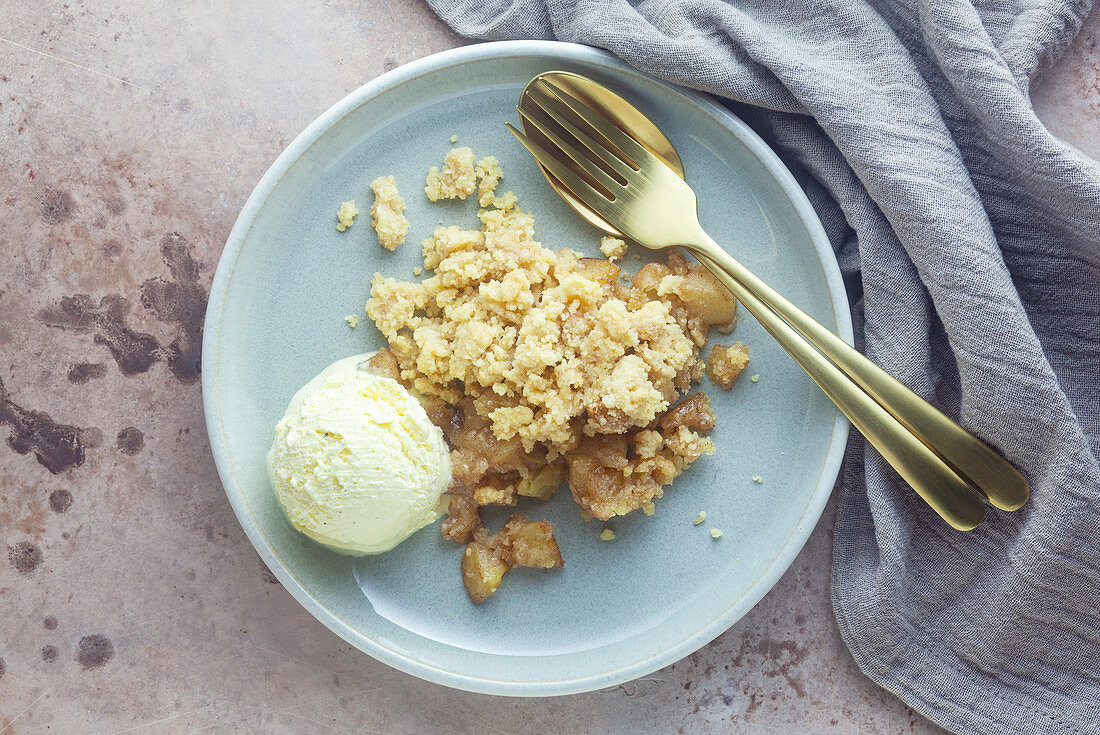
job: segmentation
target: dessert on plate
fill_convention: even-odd
[[[372,386],[385,383],[386,406],[401,406],[401,421],[384,421],[358,397],[362,391],[330,378],[332,394],[290,409],[278,428],[275,448],[297,461],[298,454],[279,449],[291,430],[329,431],[352,439],[308,438],[311,453],[334,459],[347,474],[380,462],[348,458],[343,452],[395,455],[400,467],[378,469],[403,477],[390,496],[361,491],[349,478],[325,487],[326,527],[305,523],[302,508],[321,502],[297,492],[296,473],[331,473],[325,464],[284,464],[276,490],[294,524],[315,538],[333,540],[325,529],[345,526],[336,516],[347,511],[356,530],[378,522],[378,537],[395,544],[430,521],[445,477],[447,513],[441,534],[463,545],[460,573],[471,599],[478,603],[495,593],[507,571],[516,567],[553,568],[564,564],[551,522],[516,513],[496,532],[486,527],[480,509],[486,506],[517,506],[523,498],[545,501],[565,483],[583,518],[605,520],[639,510],[650,515],[667,487],[697,459],[715,450],[708,435],[716,420],[706,394],[690,390],[709,370],[714,383],[728,389],[748,359],[747,348],[716,346],[707,363],[700,359],[711,329],[729,333],[736,322],[736,301],[706,269],[673,251],[664,263],[647,263],[628,278],[616,262],[626,255],[626,242],[606,237],[599,248],[608,259],[587,257],[571,249],[549,250],[536,240],[534,219],[520,209],[514,192],[496,193],[504,174],[495,156],[476,161],[470,148],[454,148],[427,176],[425,192],[429,200],[464,199],[476,192],[480,227],[476,231],[441,225],[422,244],[425,278],[411,283],[375,273],[366,312],[388,342],[388,348],[340,373]],[[379,539],[329,545],[360,554],[386,550]],[[375,193],[403,206],[394,177],[379,177]],[[371,416],[369,429],[338,428],[352,417]],[[365,520],[390,507],[400,520]],[[381,437],[387,430],[404,431],[403,438]],[[414,474],[427,489],[412,491]],[[325,423],[325,410],[341,418]],[[425,465],[433,461],[440,468],[434,475]],[[436,451],[444,439],[450,454]],[[414,462],[406,451],[424,452]],[[379,229],[380,245],[392,248]],[[433,439],[424,422],[439,434]]]

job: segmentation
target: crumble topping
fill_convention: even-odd
[[[338,222],[336,228],[338,231],[343,232],[354,223],[355,217],[360,213],[356,206],[354,200],[350,200],[342,203],[338,210],[337,215]]]
[[[381,176],[371,182],[370,187],[376,197],[370,209],[372,227],[374,228],[380,244],[391,252],[403,243],[409,228],[409,222],[403,213],[407,203],[399,193],[394,176]]]
[[[626,242],[622,239],[611,236],[605,236],[601,238],[600,252],[607,258],[612,261],[623,258],[626,254],[627,246]]]
[[[430,169],[426,179],[425,191],[429,199],[434,202],[443,199],[464,199],[475,190],[476,178],[473,152],[466,146],[453,149],[446,154],[442,171],[435,167]]]

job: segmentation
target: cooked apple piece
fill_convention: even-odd
[[[713,383],[726,390],[730,390],[739,374],[749,362],[749,351],[740,341],[731,346],[717,344],[713,346],[706,362],[708,376]]]
[[[678,252],[669,252],[667,264],[647,263],[631,279],[632,288],[624,292],[632,306],[636,308],[650,299],[659,298],[669,301],[674,317],[697,347],[702,347],[706,342],[708,331],[712,327],[723,333],[731,332],[736,322],[736,299],[706,268],[697,263],[690,263]]]
[[[504,505],[509,506],[517,504],[517,490],[516,483],[499,476],[493,476],[485,479],[482,484],[474,488],[473,493],[474,500],[479,506],[490,505]]]
[[[464,487],[452,485],[449,491],[449,507],[448,516],[443,522],[441,528],[442,536],[460,543],[468,543],[476,531],[482,527],[482,522],[478,509],[478,505],[474,499],[470,490]]]
[[[381,349],[367,360],[368,371],[380,377],[391,378],[401,383],[400,370],[396,358],[388,349]]]
[[[641,291],[651,291],[656,292],[659,284],[665,277],[672,274],[671,268],[661,263],[655,262],[651,262],[642,266],[634,275],[631,279],[632,286]]]
[[[618,280],[621,270],[619,266],[607,260],[596,258],[581,258],[578,262],[580,269],[586,276],[599,283],[610,285],[615,284]]]
[[[518,482],[516,486],[516,491],[520,496],[536,498],[543,501],[548,500],[565,479],[566,471],[565,465],[561,463],[554,463],[543,467]]]
[[[514,565],[545,569],[563,566],[563,560],[553,532],[553,525],[548,521],[531,521],[519,514],[514,514],[502,530],[502,534],[510,541],[511,553]]]
[[[682,426],[690,429],[707,432],[713,429],[716,423],[716,417],[706,394],[697,393],[690,396],[671,409],[660,419],[659,424],[662,429],[667,430],[675,429]]]
[[[454,444],[455,438],[462,427],[464,418],[462,408],[447,403],[438,397],[430,396],[420,396],[419,399],[430,420],[443,431],[445,437],[450,445]]]
[[[683,262],[682,280],[674,291],[682,300],[690,318],[699,322],[704,330],[712,325],[721,332],[728,332],[735,324],[737,302],[734,296],[701,264]]]
[[[630,473],[630,463],[627,457],[628,449],[628,437],[621,435],[602,435],[583,439],[576,449],[566,455],[569,471],[568,480],[574,501],[580,506],[582,515],[586,520],[594,517],[605,521],[614,515],[623,515],[637,508],[652,496],[635,498],[627,479]]]
[[[466,545],[461,563],[461,570],[464,585],[472,602],[479,603],[491,596],[499,587],[503,577],[510,567],[509,563],[494,550],[486,547],[475,540]]]
[[[459,406],[462,414],[460,428],[453,434],[452,447],[467,457],[478,461],[470,464],[472,476],[465,479],[472,485],[477,485],[477,479],[490,472],[501,474],[510,470],[518,470],[525,465],[525,454],[521,440],[517,437],[507,440],[501,440],[494,435],[489,419],[485,417],[495,404],[486,400],[479,401],[466,400]]]

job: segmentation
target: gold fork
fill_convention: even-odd
[[[930,506],[955,528],[969,531],[984,520],[986,499],[1004,510],[1014,510],[1026,503],[1030,491],[1024,477],[1003,458],[764,283],[718,245],[703,230],[697,218],[696,196],[687,182],[627,132],[557,84],[539,77],[527,86],[519,111],[525,121],[541,134],[541,143],[507,125],[547,171],[572,194],[570,204],[598,215],[588,218],[651,249],[682,247],[700,259],[810,375],[854,425]],[[608,91],[612,104],[629,105],[623,99]],[[585,78],[588,93],[601,87]],[[618,116],[620,120],[642,115],[630,105],[632,115]]]

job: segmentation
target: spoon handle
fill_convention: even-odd
[[[852,423],[932,508],[951,525],[960,530],[970,530],[982,522],[986,508],[983,497],[976,491],[923,442],[858,386],[756,295],[724,268],[704,255],[700,259],[814,380]]]
[[[739,288],[733,292],[758,319],[756,312],[741,296],[746,293],[757,308],[762,306],[780,317],[817,348],[846,375],[862,388],[895,419],[938,455],[940,459],[986,497],[996,507],[1010,511],[1022,507],[1029,498],[1029,484],[1014,467],[979,439],[964,429],[767,285],[707,236],[699,245],[690,248],[728,287],[733,280]]]

